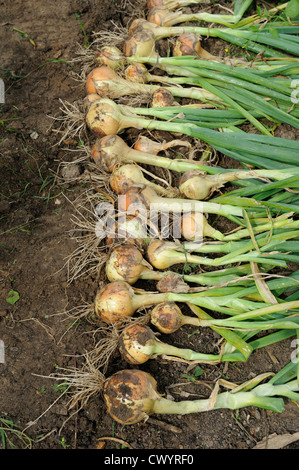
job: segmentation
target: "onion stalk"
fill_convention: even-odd
[[[243,215],[243,209],[236,206],[226,204],[222,206],[222,205],[210,203],[209,201],[202,201],[178,198],[167,198],[160,196],[150,187],[142,187],[140,188],[132,186],[125,193],[120,195],[118,199],[118,208],[120,212],[127,213],[130,215],[134,215],[144,207],[153,211],[169,213],[185,213],[194,212],[216,214],[231,218],[231,216],[242,217]],[[217,233],[215,229],[213,229],[213,236],[222,238],[222,236]],[[207,229],[203,228],[203,232],[207,235],[211,230],[208,226]]]
[[[114,420],[124,425],[134,424],[147,419],[150,414],[177,414],[182,415],[220,409],[238,409],[250,406],[254,406],[277,412],[282,412],[284,408],[283,396],[298,401],[298,393],[299,387],[296,379],[292,380],[285,384],[275,385],[269,382],[257,385],[266,376],[257,377],[252,381],[229,391],[225,391],[207,399],[185,400],[178,402],[164,398],[157,390],[157,383],[151,375],[141,370],[129,369],[116,372],[105,381],[103,387],[104,398],[108,412]]]
[[[100,96],[112,99],[130,95],[143,94],[151,95],[156,91],[160,89],[160,85],[153,85],[134,82],[125,79],[121,77],[113,70],[106,66],[101,66],[92,71],[87,78],[86,89],[87,93],[96,93]],[[195,89],[174,87],[167,87],[167,89],[173,96],[178,97],[193,98],[205,102],[217,101],[217,97],[211,93],[199,88]]]
[[[234,183],[247,186],[242,193],[238,192],[234,193],[236,196],[250,194],[257,195],[261,188],[257,192],[255,184],[248,187],[245,180],[240,176],[241,179],[235,181],[230,177],[230,173],[234,174],[234,171],[229,170],[219,167],[209,166],[197,161],[174,159],[174,160],[156,155],[161,147],[156,145],[150,147],[151,153],[130,148],[121,137],[115,135],[107,136],[101,139],[97,139],[91,151],[91,156],[96,164],[105,170],[111,172],[123,163],[129,163],[133,161],[141,164],[152,165],[181,173],[195,170],[200,171],[214,175],[221,174],[228,174],[227,178]],[[293,167],[288,170],[280,169],[281,176],[289,176],[288,171],[296,173],[297,168]],[[279,173],[272,173],[272,176],[279,177]],[[246,170],[237,170],[246,173]],[[259,172],[264,170],[254,170]],[[206,190],[210,191],[209,186]],[[271,176],[269,172],[267,176]],[[174,141],[180,143],[181,141]]]
[[[298,33],[297,27],[283,26],[276,26],[276,37],[271,36],[271,25],[260,30],[254,27],[248,26],[246,31],[244,28],[209,28],[194,26],[174,26],[170,27],[157,25],[144,20],[134,20],[133,28],[129,30],[131,35],[142,32],[151,33],[154,40],[161,39],[169,37],[178,36],[185,33],[190,32],[204,36],[215,37],[249,50],[258,54],[262,52],[267,57],[287,57],[286,53],[298,56],[298,47],[293,39],[293,35]],[[129,50],[123,49],[127,57],[132,55]]]
[[[147,20],[159,26],[171,26],[179,23],[196,21],[200,21],[216,23],[232,28],[236,28],[261,21],[259,15],[255,14],[241,20],[244,14],[251,4],[253,0],[246,0],[244,1],[236,1],[234,7],[234,15],[229,15],[211,14],[204,12],[185,14],[181,11],[173,12],[164,5],[163,6],[157,5],[151,8],[147,16]],[[266,13],[269,15],[285,9],[288,3],[287,1],[286,3],[270,10]]]
[[[223,354],[222,356],[219,354],[208,354],[202,353],[186,348],[179,348],[161,341],[156,336],[152,330],[148,326],[144,326],[137,323],[126,327],[125,328],[120,335],[119,344],[119,348],[122,358],[133,365],[140,365],[158,356],[163,355],[173,356],[190,361],[195,361],[209,363],[216,363],[234,360],[234,354]]]
[[[218,258],[212,259],[196,255],[192,253],[181,251],[179,246],[174,242],[157,240],[153,240],[149,245],[147,251],[147,256],[149,261],[154,268],[163,270],[177,264],[189,264],[214,266],[219,266],[233,263],[254,261],[258,263],[264,263],[273,266],[281,266],[286,267],[286,265],[279,260],[275,258],[275,254],[261,253],[253,251],[243,254],[236,254],[233,252],[228,255]],[[219,252],[223,248],[219,244]],[[215,250],[217,253],[217,245],[215,245]],[[243,252],[244,248],[239,251]]]
[[[163,266],[170,262],[164,260],[169,250],[176,252],[179,260],[179,254],[183,254],[184,264],[188,262],[187,255],[188,244],[183,244],[180,246],[172,242],[152,241],[149,245],[148,250],[149,264],[143,257],[139,249],[135,246],[125,244],[114,249],[110,255],[106,263],[106,274],[110,282],[119,281],[124,281],[130,284],[136,283],[139,279],[148,280],[161,280],[174,273],[168,272],[154,271],[153,266],[157,269],[165,269],[171,266]],[[193,248],[195,253],[229,253],[221,258],[222,263],[242,254],[248,252],[254,248],[254,244],[251,240],[242,242],[228,242],[221,244],[208,243],[196,244]],[[263,242],[259,246],[261,253],[276,249],[285,244],[284,250],[288,251],[287,239],[298,237],[299,232],[295,231],[291,233],[274,235],[270,243]],[[201,283],[206,276],[200,275],[183,275],[184,281],[190,281],[196,283]],[[259,238],[256,243],[259,243]],[[207,260],[208,264],[211,261]]]
[[[179,189],[182,195],[190,199],[194,199],[203,200],[209,198],[213,192],[223,187],[226,183],[242,179],[252,179],[267,178],[277,180],[282,180],[286,178],[290,178],[295,175],[299,175],[299,168],[295,167],[291,170],[262,170],[262,169],[243,171],[232,171],[225,173],[214,175],[209,175],[205,172],[198,170],[190,170],[184,173],[179,182]]]
[[[201,128],[200,126],[190,124],[186,125],[179,123],[167,122],[142,118],[132,114],[132,109],[124,106],[119,106],[113,101],[109,99],[102,99],[91,104],[86,116],[86,122],[88,127],[96,136],[101,137],[118,134],[125,129],[131,127],[139,129],[158,130],[162,130],[172,132],[178,132],[196,138],[200,139],[229,156],[233,153],[235,157],[243,161],[249,160],[251,163],[254,162],[254,156],[256,161],[262,162],[262,167],[269,166],[274,162],[284,162],[284,168],[297,165],[297,155],[299,148],[299,143],[290,139],[254,134],[243,132],[236,132],[220,133],[212,129]]]
[[[228,15],[212,14],[207,12],[203,12],[187,14],[180,11],[173,12],[164,8],[154,7],[149,12],[146,20],[159,26],[169,27],[177,24],[182,23],[196,21],[200,21],[219,24],[229,27],[234,27],[239,17],[232,15]],[[257,15],[253,18],[257,18]],[[253,21],[253,19],[248,21]]]
[[[95,299],[94,308],[95,313],[99,320],[103,322],[112,324],[117,322],[124,321],[133,316],[133,314],[143,308],[155,305],[165,301],[172,302],[185,302],[215,311],[226,314],[232,317],[225,320],[201,320],[201,326],[226,326],[234,328],[248,328],[261,330],[266,329],[294,329],[298,328],[298,315],[287,317],[285,315],[281,318],[268,317],[273,314],[285,312],[299,307],[299,301],[288,302],[284,302],[268,306],[265,302],[256,302],[228,295],[220,296],[202,296],[197,293],[187,294],[163,293],[140,293],[134,292],[133,288],[127,283],[120,281],[116,281],[108,284],[98,291]]]

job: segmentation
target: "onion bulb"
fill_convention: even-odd
[[[105,65],[114,70],[119,68],[123,65],[124,61],[124,56],[120,49],[114,46],[103,46],[100,51],[97,51],[95,55],[95,59],[99,66]]]
[[[86,82],[86,90],[87,94],[91,94],[98,93],[99,87],[95,84],[100,81],[108,82],[115,78],[116,74],[115,73],[110,67],[104,66],[99,66],[101,67],[97,67],[90,72],[87,77]]]
[[[149,30],[143,28],[140,30],[141,25],[134,24],[131,29],[135,32],[130,33],[129,38],[125,41],[123,50],[125,57],[158,57],[158,56],[155,50],[155,38],[153,33]]]
[[[182,216],[181,225],[181,233],[184,239],[190,241],[196,241],[200,240],[204,237],[209,237],[217,239],[222,241],[223,237],[222,234],[219,235],[220,232],[211,226],[208,222],[206,218],[202,213],[195,212],[191,212]]]
[[[125,328],[120,336],[119,343],[119,350],[123,359],[132,364],[142,364],[146,362],[155,355],[155,345],[158,341],[155,336],[153,332],[149,327],[141,325],[137,323],[128,326]]]
[[[170,197],[177,196],[179,195],[179,191],[175,188],[169,187],[165,188],[157,184],[152,182],[144,177],[142,169],[138,166],[134,164],[128,164],[120,167],[113,172],[110,178],[109,182],[112,190],[117,194],[123,194],[127,192],[130,187],[138,185],[144,186],[145,185],[154,189],[158,194]]]
[[[199,326],[200,322],[198,318],[188,316],[183,314],[181,310],[175,302],[170,302],[166,301],[156,305],[150,312],[150,321],[161,333],[166,334],[170,334],[176,331],[184,325],[190,325]]]
[[[114,249],[107,260],[106,267],[106,275],[110,282],[120,281],[124,281],[131,285],[135,283],[140,279],[150,279],[159,280],[165,275],[161,273],[153,271],[153,267],[144,259],[141,252],[137,247],[124,244]]]
[[[174,99],[173,95],[170,91],[166,89],[161,87],[162,88],[156,89],[152,95],[151,107],[166,107],[173,106],[174,104]]]
[[[134,424],[146,419],[152,412],[155,401],[160,399],[157,389],[157,384],[154,378],[149,374],[140,370],[122,370],[111,376],[104,382],[103,389],[104,400],[107,407],[108,412],[112,417],[116,421],[126,425]]]
[[[147,72],[147,67],[143,64],[135,62],[134,62],[127,67],[125,71],[125,78],[129,80],[136,83],[145,83],[148,81],[147,78],[148,70]]]
[[[190,148],[191,148],[191,146],[190,142],[183,140],[177,140],[177,139],[167,142],[156,142],[152,140],[145,136],[140,136],[134,145],[134,149],[139,151],[157,155],[159,152],[164,151],[172,147],[179,146],[184,146]]]
[[[206,60],[216,59],[216,57],[211,54],[204,49],[203,49],[201,45],[200,36],[192,32],[188,32],[183,34],[177,38],[173,50],[173,56],[187,56],[185,55],[195,56],[201,59]]]

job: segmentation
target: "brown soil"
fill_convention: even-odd
[[[94,449],[103,436],[119,439],[136,449],[249,449],[271,434],[293,433],[298,431],[298,406],[287,399],[282,415],[250,407],[239,411],[218,410],[197,415],[177,416],[155,416],[139,424],[124,426],[112,420],[104,405],[101,394],[92,397],[82,409],[68,409],[68,396],[59,396],[56,382],[49,377],[58,368],[80,367],[84,362],[82,355],[94,345],[93,325],[83,320],[71,328],[69,318],[60,312],[92,301],[99,281],[96,276],[86,274],[68,285],[65,262],[77,245],[72,232],[74,208],[72,203],[82,191],[82,186],[71,183],[61,186],[55,178],[61,162],[77,157],[78,141],[60,143],[59,125],[53,126],[53,116],[61,116],[62,103],[71,103],[84,96],[82,86],[70,73],[79,69],[69,63],[85,40],[83,30],[90,41],[94,31],[111,30],[116,26],[126,27],[131,18],[143,15],[145,2],[133,0],[62,0],[58,2],[23,0],[1,0],[0,5],[1,30],[0,35],[1,76],[5,83],[5,103],[1,109],[0,134],[1,174],[0,206],[1,236],[0,240],[1,260],[0,339],[5,344],[5,363],[0,363],[0,421],[8,420],[32,439],[31,444],[34,449]],[[277,371],[291,359],[291,338],[265,350],[256,351],[245,364],[213,365],[200,364],[204,372],[199,378],[205,385],[187,379],[194,376],[194,369],[188,371],[188,364],[159,358],[139,366],[157,379],[159,392],[176,400],[206,397],[211,393],[215,381],[220,378],[240,383],[260,373]],[[205,352],[219,352],[218,337],[210,330],[198,331],[193,327],[184,327],[170,337],[159,337],[179,347],[190,347]],[[128,366],[115,352],[107,372],[111,374]],[[8,431],[8,436],[17,448],[23,448],[26,442]],[[19,300],[11,306],[6,300],[11,289],[19,294]],[[104,438],[106,449],[119,449],[122,443]],[[133,132],[127,137],[133,141],[137,134]],[[147,290],[156,288],[152,283],[147,283]],[[208,40],[207,49],[212,50],[214,45]],[[229,159],[223,159],[221,163],[228,167]],[[288,448],[298,448],[298,443],[292,443]],[[79,165],[75,170],[80,174],[83,168]]]

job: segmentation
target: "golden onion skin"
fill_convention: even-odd
[[[103,137],[109,135],[114,135],[118,133],[119,129],[119,123],[117,119],[112,115],[116,116],[115,110],[111,106],[109,103],[105,103],[100,100],[92,103],[86,115],[86,122],[89,129],[98,137]]]
[[[108,412],[113,419],[118,422],[125,425],[135,424],[145,419],[152,413],[155,401],[161,399],[157,391],[157,384],[154,378],[149,374],[140,370],[130,369],[132,370],[122,370],[117,372],[105,381],[103,387],[103,393],[104,399]]]
[[[183,315],[179,307],[173,302],[163,302],[156,305],[151,311],[151,323],[161,332],[165,334],[169,334],[173,333],[181,327],[183,323]]]
[[[96,165],[103,167],[106,171],[112,172],[117,166],[119,162],[119,156],[123,155],[124,146],[121,139],[116,135],[108,135],[96,140],[91,150],[91,155]]]
[[[127,282],[117,281],[108,284],[98,291],[95,301],[95,313],[103,322],[111,324],[130,317],[134,314],[134,309],[132,300],[133,292],[132,288]]]
[[[180,193],[189,199],[198,200],[205,200],[210,196],[213,191],[214,181],[211,182],[207,176],[206,172],[198,170],[190,170],[185,172],[181,178],[179,183],[179,187]]]
[[[119,350],[121,355],[125,360],[131,364],[135,365],[142,364],[146,362],[152,357],[155,340],[155,335],[149,327],[138,324],[132,324],[125,328],[122,333],[120,337],[119,344]]]
[[[154,107],[168,107],[173,106],[174,102],[174,98],[172,94],[166,89],[161,87],[154,92],[152,96],[152,101],[151,106]]]
[[[130,245],[121,245],[113,250],[109,259],[106,266],[106,273],[108,278],[110,282],[114,282],[120,280],[122,280],[130,284],[134,284],[139,279],[141,274],[144,269],[143,257],[141,253],[138,248]]]

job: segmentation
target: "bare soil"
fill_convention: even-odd
[[[68,410],[68,396],[59,397],[56,382],[48,377],[60,367],[82,367],[82,355],[93,346],[93,326],[84,321],[72,328],[67,317],[60,312],[92,300],[99,282],[95,275],[85,275],[69,284],[64,262],[77,246],[72,234],[74,208],[72,204],[84,188],[74,182],[61,186],[55,177],[62,161],[78,154],[78,141],[59,144],[61,136],[58,127],[53,126],[53,116],[61,116],[62,101],[71,103],[84,96],[81,84],[74,79],[73,71],[78,72],[78,64],[69,64],[86,38],[91,40],[94,31],[111,30],[116,26],[126,27],[132,18],[144,15],[145,7],[135,0],[62,0],[58,2],[42,0],[0,0],[0,73],[5,85],[5,104],[1,107],[0,132],[1,174],[0,179],[0,279],[0,340],[5,344],[5,362],[0,364],[0,420],[7,420],[30,437],[33,449],[95,449],[102,440],[106,449],[118,449],[128,445],[135,449],[250,449],[273,433],[279,435],[298,432],[298,406],[287,399],[282,415],[252,407],[237,411],[219,410],[190,416],[154,416],[139,424],[124,427],[113,421],[107,412],[100,393],[92,398],[83,409]],[[200,364],[204,372],[195,380],[194,369],[188,370],[187,363],[158,359],[152,360],[141,367],[156,378],[160,392],[175,400],[192,399],[209,396],[216,381],[219,377],[239,384],[262,372],[276,372],[289,361],[292,351],[290,338],[276,345],[255,352],[245,364],[214,365]],[[210,330],[199,331],[187,326],[169,337],[159,337],[179,347],[190,347],[203,352],[219,352],[218,337]],[[128,366],[115,352],[108,370],[109,374]],[[17,448],[24,448],[28,442],[9,431],[7,435]],[[20,298],[13,304],[6,302],[11,291],[17,292]],[[206,40],[206,49],[216,50],[219,44]],[[220,157],[224,167],[236,163]],[[149,283],[140,285],[152,291],[156,286]],[[298,442],[287,447],[298,448]],[[134,132],[127,137],[133,142]],[[79,164],[79,175],[84,170]],[[103,274],[100,282],[106,282]]]

